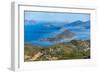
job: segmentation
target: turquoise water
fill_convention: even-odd
[[[51,46],[51,45],[63,42],[68,42],[74,39],[75,41],[75,39],[78,40],[90,40],[90,21],[83,22],[81,21],[77,21],[69,23],[61,22],[40,22],[36,21],[38,22],[34,22],[26,20],[25,19],[24,26],[24,42],[27,43],[27,42],[33,44],[33,45],[46,46]],[[47,40],[40,40],[43,39],[48,38],[52,38],[61,33],[64,31],[67,30],[75,34],[75,36],[69,40],[60,39],[60,40],[55,42],[51,42]],[[66,34],[64,35],[68,35],[70,34]]]

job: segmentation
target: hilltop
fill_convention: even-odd
[[[50,60],[48,61],[53,60],[60,60],[75,59],[86,59],[90,58],[90,40],[84,40],[86,41],[80,40],[73,40],[69,42],[64,43],[66,42],[57,44],[47,47],[36,46],[31,44],[24,44],[24,51],[25,49],[24,54],[24,58],[25,62],[30,61],[28,62],[35,61],[43,61]]]

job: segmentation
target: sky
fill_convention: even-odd
[[[30,11],[26,11],[24,12],[25,18],[25,20],[32,20],[37,21],[50,22],[73,22],[79,20],[84,22],[90,20],[90,14],[82,13],[66,13],[68,12],[64,13],[59,13],[55,12],[57,13],[51,12],[38,12]]]

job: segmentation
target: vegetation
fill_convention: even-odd
[[[48,47],[44,47],[36,46],[29,44],[24,44],[24,60],[25,62],[38,61],[54,60],[60,60],[75,59],[89,59],[90,57],[90,41],[88,40],[83,41],[81,40],[73,40],[67,43],[64,43],[56,44],[52,46]]]

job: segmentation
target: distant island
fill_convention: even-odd
[[[53,36],[54,37],[44,38],[40,39],[40,41],[45,41],[54,42],[58,42],[63,39],[64,40],[72,40],[72,39],[75,35],[76,34],[68,30],[63,30],[62,32]]]

